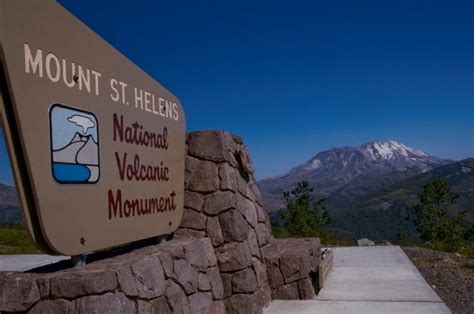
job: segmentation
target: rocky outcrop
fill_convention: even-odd
[[[19,312],[28,311],[36,313],[52,312],[97,313],[108,312],[123,313],[259,313],[271,299],[312,299],[315,295],[316,277],[315,272],[320,261],[319,239],[299,239],[277,240],[272,238],[270,219],[263,207],[262,200],[253,175],[254,168],[247,151],[240,138],[225,132],[215,131],[191,132],[187,138],[187,146],[184,211],[182,221],[172,241],[136,250],[129,253],[91,263],[85,267],[46,273],[0,273],[0,312]]]

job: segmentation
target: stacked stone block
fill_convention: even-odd
[[[59,313],[225,313],[225,307],[223,301],[224,292],[221,278],[213,248],[209,238],[187,239],[174,240],[162,245],[145,248],[123,255],[92,263],[81,268],[76,268],[48,273],[0,273],[0,312]]]
[[[307,238],[305,239],[293,239],[275,240],[269,245],[263,248],[262,252],[267,270],[272,299],[281,299],[285,300],[300,299],[311,299],[315,297],[315,293],[318,288],[318,269],[320,258],[320,243],[318,238]]]
[[[175,234],[179,236],[196,236],[209,237],[215,249],[224,289],[224,302],[228,313],[257,313],[271,300],[271,296],[266,269],[261,250],[272,241],[270,219],[263,207],[262,200],[253,175],[253,166],[240,138],[225,132],[215,131],[200,131],[188,134],[187,147],[185,193],[185,209],[181,226]]]

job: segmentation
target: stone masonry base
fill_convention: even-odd
[[[318,285],[316,272],[320,261],[320,239],[297,239],[275,240],[271,233],[270,217],[263,207],[262,199],[253,174],[254,168],[249,154],[240,137],[221,131],[200,131],[190,133],[187,138],[184,211],[182,221],[172,241],[92,263],[82,268],[67,269],[48,273],[0,273],[0,312],[65,313],[259,313],[271,299],[310,299],[314,297]]]

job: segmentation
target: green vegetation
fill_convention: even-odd
[[[291,191],[284,192],[284,197],[287,208],[287,210],[282,212],[283,224],[284,227],[291,235],[303,237],[309,237],[316,234],[322,238],[327,232],[326,228],[329,224],[331,219],[329,213],[324,206],[324,199],[315,200],[311,195],[314,190],[307,181],[302,181]]]
[[[35,254],[39,253],[39,252],[34,245],[24,225],[14,224],[0,224],[0,255],[19,254]]]
[[[306,180],[298,183],[293,190],[284,192],[283,196],[286,204],[286,210],[280,211],[281,221],[272,221],[273,234],[275,238],[302,237],[319,237],[322,243],[327,244],[337,244],[335,245],[348,244],[343,240],[337,238],[327,229],[331,221],[331,217],[324,205],[324,199],[316,200],[312,195],[314,190]]]
[[[466,243],[461,247],[456,250],[457,252],[458,253],[469,258],[473,259],[474,257],[474,245],[471,240],[470,242]]]
[[[466,269],[473,270],[474,270],[474,264],[472,263],[464,263],[462,267]]]
[[[410,243],[407,238],[406,232],[404,230],[400,229],[399,229],[396,235],[396,243],[400,245],[401,246],[408,246],[409,242]]]
[[[411,208],[407,219],[413,223],[420,238],[429,247],[436,250],[447,251],[461,251],[468,255],[472,255],[473,245],[473,226],[467,227],[463,226],[463,219],[465,212],[460,212],[454,216],[448,214],[449,207],[455,203],[459,195],[452,192],[446,180],[442,179],[433,179],[425,184],[423,192],[420,196],[420,201]]]

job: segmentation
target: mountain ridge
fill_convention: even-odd
[[[290,190],[300,181],[308,181],[315,189],[314,196],[326,198],[326,206],[333,218],[334,224],[330,227],[338,234],[347,238],[367,237],[378,240],[394,240],[399,229],[403,231],[412,239],[416,240],[416,231],[405,219],[405,215],[410,206],[417,202],[424,185],[432,178],[441,178],[446,179],[454,191],[462,195],[456,204],[450,208],[451,214],[467,209],[466,222],[474,222],[474,158],[469,158],[459,161],[454,161],[431,156],[423,151],[392,140],[370,142],[354,147],[338,147],[318,153],[306,162],[295,167],[282,175],[258,181],[266,211],[275,217],[278,211],[285,208],[282,193]]]
[[[304,163],[292,168],[288,171],[280,175],[277,175],[261,179],[260,181],[264,181],[283,177],[297,170],[302,166],[306,166],[306,170],[318,169],[320,166],[320,161],[318,156],[327,154],[336,151],[353,150],[357,150],[361,152],[365,152],[372,157],[376,157],[376,153],[371,154],[370,151],[373,152],[373,148],[376,148],[380,157],[384,157],[385,156],[389,157],[394,156],[389,153],[385,155],[381,155],[379,151],[386,152],[385,147],[384,146],[388,145],[397,148],[398,151],[407,152],[421,156],[426,159],[430,159],[438,161],[443,161],[452,162],[452,160],[444,159],[432,156],[429,155],[421,150],[417,149],[401,143],[395,140],[383,140],[381,141],[375,141],[367,142],[357,146],[349,146],[333,147],[329,149],[319,152]]]
[[[438,167],[424,173],[413,176],[395,183],[391,186],[360,198],[343,212],[336,214],[335,218],[338,232],[343,235],[354,238],[364,236],[379,240],[386,239],[394,239],[398,230],[404,231],[409,238],[416,239],[414,227],[407,222],[405,217],[410,207],[419,201],[419,195],[423,192],[423,187],[430,179],[441,178],[447,181],[452,191],[460,195],[454,204],[447,207],[452,215],[465,211],[464,221],[468,224],[474,224],[474,158],[467,158],[462,160]]]
[[[399,180],[410,176],[428,171],[438,166],[453,162],[452,161],[428,155],[424,152],[393,140],[384,140],[365,143],[354,147],[338,147],[319,152],[306,162],[293,168],[289,171],[281,175],[261,180],[258,183],[264,197],[265,206],[270,212],[282,208],[283,200],[281,196],[285,190],[290,189],[302,180],[307,181],[314,186],[320,195],[326,197],[346,187],[346,192],[360,194],[389,185]]]
[[[22,214],[20,211],[18,198],[17,193],[15,187],[0,183],[0,223],[20,223],[23,219]]]
[[[6,204],[10,205],[13,204],[18,204],[18,200],[16,191],[15,187],[6,184],[0,183],[0,204]]]

